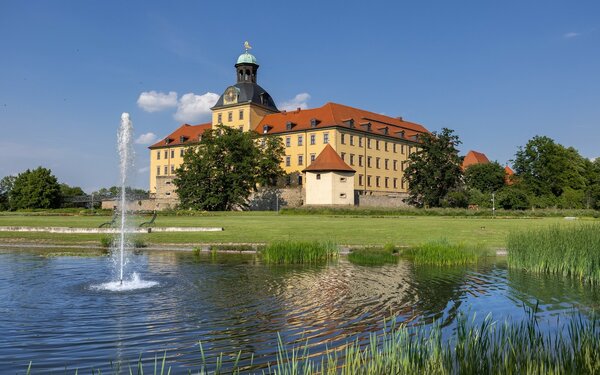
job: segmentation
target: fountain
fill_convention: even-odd
[[[129,172],[133,166],[134,152],[132,144],[133,126],[128,113],[122,113],[121,118],[121,124],[118,133],[118,151],[120,159],[120,182],[121,192],[118,209],[120,213],[120,219],[119,238],[117,243],[113,250],[113,257],[115,265],[118,265],[118,280],[101,284],[95,287],[95,289],[104,289],[114,291],[121,291],[152,287],[159,283],[152,281],[145,281],[141,279],[137,272],[133,272],[130,280],[124,280],[124,269],[128,260],[125,256],[126,248],[128,244],[126,234],[128,232],[127,213],[127,205],[126,188],[128,185]]]

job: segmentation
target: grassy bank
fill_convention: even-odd
[[[518,323],[505,322],[498,324],[488,318],[478,324],[464,318],[458,320],[457,327],[449,337],[442,338],[442,330],[439,325],[425,328],[408,328],[402,325],[394,327],[379,335],[372,334],[367,343],[351,342],[343,349],[329,351],[323,356],[312,356],[308,347],[287,348],[279,341],[277,360],[263,370],[253,370],[253,359],[240,361],[240,358],[249,358],[239,353],[233,357],[233,363],[223,364],[223,355],[213,358],[206,358],[200,345],[200,368],[187,370],[195,374],[273,374],[298,375],[325,374],[329,375],[382,374],[587,374],[600,373],[600,324],[599,320],[585,321],[576,319],[559,326],[559,333],[543,333],[534,318]],[[168,374],[172,372],[165,354],[161,359],[156,358],[145,365],[141,359],[135,364],[117,364],[112,367],[133,374]],[[27,373],[36,374],[35,363]],[[209,369],[207,363],[213,364]]]
[[[388,242],[404,246],[419,245],[426,242],[444,238],[451,243],[479,243],[487,247],[506,247],[505,239],[510,231],[526,228],[532,229],[544,227],[566,221],[561,218],[495,218],[426,216],[375,216],[279,215],[273,212],[227,212],[223,213],[209,213],[199,216],[158,216],[155,223],[160,227],[176,226],[189,227],[224,227],[223,232],[190,233],[149,233],[141,236],[148,245],[171,243],[175,244],[262,243],[290,240],[304,240],[316,238],[326,238],[343,245],[382,246]],[[0,226],[30,226],[97,227],[104,222],[109,221],[111,217],[85,216],[50,216],[0,215]],[[46,233],[0,232],[0,242],[46,242],[63,244],[84,243],[100,243],[102,234],[72,234],[66,235]],[[149,220],[147,216],[143,217],[134,217],[134,222],[139,223]]]
[[[600,225],[595,224],[555,225],[550,227],[524,231],[517,231],[510,233],[507,240],[508,256],[509,267],[525,269],[530,271],[563,275],[595,284],[600,284]]]

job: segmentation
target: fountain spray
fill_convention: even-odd
[[[120,208],[121,214],[120,237],[120,284],[123,285],[125,239],[126,223],[126,191],[128,172],[129,168],[132,166],[133,156],[132,138],[133,132],[133,127],[128,113],[122,113],[121,118],[121,125],[118,134],[118,150],[120,158],[120,178],[121,185]]]

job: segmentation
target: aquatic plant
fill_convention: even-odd
[[[446,240],[439,240],[430,242],[408,249],[402,251],[402,255],[410,259],[416,264],[440,265],[441,266],[471,264],[476,263],[481,258],[490,254],[482,245],[467,245],[463,243],[455,244],[450,243]]]
[[[350,342],[341,349],[330,349],[323,355],[311,355],[308,345],[287,347],[278,336],[278,353],[274,362],[266,364],[266,369],[255,369],[253,355],[245,365],[240,364],[241,352],[237,353],[231,363],[224,364],[223,354],[208,360],[199,342],[201,368],[187,372],[201,375],[230,373],[294,375],[324,374],[328,375],[419,374],[443,375],[448,374],[590,374],[600,373],[600,321],[593,317],[588,320],[582,317],[574,318],[567,323],[559,322],[557,331],[546,332],[541,329],[534,315],[529,313],[529,318],[519,322],[495,322],[490,316],[478,321],[474,315],[470,320],[460,315],[450,337],[442,336],[442,326],[436,322],[430,326],[411,327],[394,323],[394,319],[379,332],[372,332],[367,340]],[[165,353],[161,358],[157,356],[146,366],[141,357],[132,365],[117,363],[111,365],[112,373],[120,373],[124,370],[130,374],[145,374],[164,375],[172,372]],[[35,372],[30,362],[27,374]]]
[[[339,248],[334,242],[328,241],[278,241],[268,244],[261,252],[263,259],[266,263],[277,264],[296,264],[315,263],[322,262],[335,257],[339,256]]]
[[[348,255],[348,260],[353,264],[369,266],[376,266],[397,263],[399,257],[395,255],[397,251],[396,247],[392,244],[386,244],[383,248],[379,247],[369,247],[353,249]]]
[[[570,225],[556,225],[541,229],[510,232],[507,239],[508,259],[508,265],[513,268],[519,268],[535,272],[563,275],[594,284],[600,284],[600,224],[574,223]]]

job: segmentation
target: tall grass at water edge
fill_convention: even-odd
[[[390,324],[380,334],[372,333],[366,341],[350,341],[344,348],[328,350],[324,355],[311,356],[308,344],[287,348],[279,337],[278,352],[275,362],[267,364],[267,369],[258,369],[253,365],[254,357],[241,361],[242,353],[229,357],[232,363],[224,364],[223,354],[207,359],[200,344],[200,367],[195,370],[188,370],[188,374],[263,374],[296,375],[327,374],[325,375],[425,374],[595,374],[600,373],[600,321],[594,318],[587,320],[575,318],[567,324],[561,323],[554,333],[543,332],[534,316],[530,315],[525,321],[496,323],[489,316],[478,323],[463,316],[458,319],[457,324],[450,337],[443,338],[441,325],[437,324],[427,327],[412,327]],[[155,357],[154,361],[145,365],[141,358],[133,365],[113,364],[111,374],[119,373],[164,375],[172,373],[165,353],[161,358]],[[30,365],[27,374],[35,374],[35,368]],[[93,373],[101,374],[100,370]]]
[[[339,251],[337,244],[331,241],[278,241],[268,244],[260,253],[263,259],[266,263],[277,264],[306,264],[317,263],[338,257]]]
[[[600,284],[600,224],[582,224],[576,223],[569,225],[556,225],[541,229],[515,232],[510,232],[507,239],[508,259],[508,266],[514,268],[519,268],[535,272],[557,274],[581,280],[596,285]]]
[[[381,247],[369,247],[353,249],[351,251],[348,255],[348,260],[354,264],[368,266],[378,266],[388,264],[393,264],[398,262],[398,255],[397,257],[398,249],[393,244],[388,243]]]
[[[438,265],[441,266],[456,265],[473,264],[478,262],[480,258],[491,255],[490,251],[480,245],[452,244],[445,240],[439,240],[430,242],[402,251],[402,256],[409,258],[416,264]]]

